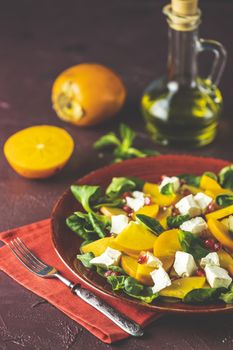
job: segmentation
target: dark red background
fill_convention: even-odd
[[[109,155],[100,159],[92,148],[92,143],[105,132],[116,128],[120,120],[124,120],[139,131],[138,145],[151,146],[143,130],[143,124],[139,110],[139,97],[144,87],[152,80],[165,72],[167,37],[166,21],[161,14],[162,5],[167,1],[143,0],[52,0],[42,1],[20,0],[0,0],[0,136],[1,148],[8,136],[18,130],[31,125],[46,123],[65,127],[72,135],[76,142],[76,149],[68,166],[58,175],[50,180],[40,181],[28,181],[21,178],[10,169],[5,160],[2,151],[0,158],[0,231],[48,217],[57,198],[72,181],[90,171],[108,163]],[[7,277],[0,273],[0,348],[9,350],[18,349],[107,349],[112,348],[97,340],[85,330],[38,297],[20,287]],[[53,81],[59,72],[70,66],[85,61],[95,61],[109,66],[121,74],[128,89],[129,94],[126,106],[115,121],[92,129],[80,129],[64,124],[57,119],[51,108],[50,93]],[[232,349],[233,344],[232,329],[232,315],[224,316],[198,317],[166,316],[149,327],[146,336],[141,340],[131,339],[112,346],[121,349],[177,349],[187,350]],[[226,46],[229,56],[228,63],[221,83],[225,104],[225,110],[217,139],[212,145],[201,150],[194,151],[157,148],[164,153],[188,153],[221,158],[233,161],[233,126],[232,109],[233,105],[232,64],[233,59],[232,30],[233,3],[229,1],[203,1],[201,3],[203,10],[203,23],[201,27],[201,35],[206,38],[213,38],[220,41]],[[203,71],[209,67],[208,56],[201,62]]]

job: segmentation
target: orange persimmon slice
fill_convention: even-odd
[[[24,177],[32,179],[45,178],[52,176],[65,166],[73,151],[74,145],[72,137],[63,129],[58,127],[45,125],[35,126],[24,129],[12,135],[6,142],[4,146],[4,153],[6,158],[13,169],[19,174]]]

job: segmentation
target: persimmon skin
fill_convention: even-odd
[[[78,126],[83,127],[92,126],[100,123],[112,117],[118,113],[124,104],[126,96],[126,89],[120,77],[110,69],[102,65],[93,63],[84,63],[69,68],[60,74],[56,79],[52,88],[52,100],[53,106],[59,118]]]

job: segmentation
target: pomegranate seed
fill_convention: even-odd
[[[119,276],[120,274],[121,273],[117,271],[113,271],[109,270],[105,272],[104,275],[105,277],[114,276]]]
[[[205,277],[205,272],[202,268],[198,268],[200,269],[197,269],[196,274],[196,276],[203,277]]]
[[[140,257],[139,255],[138,262],[139,264],[143,264],[146,263],[148,259],[146,255],[141,255]]]
[[[133,212],[131,208],[129,206],[125,205],[125,207],[124,205],[122,209],[128,214],[131,214]]]
[[[176,216],[180,214],[179,209],[174,206],[172,208],[172,216]]]
[[[206,239],[204,242],[204,244],[206,248],[212,250],[210,251],[215,251],[214,247],[215,243],[216,242],[212,239]]]
[[[187,196],[193,193],[188,189],[184,189],[182,192],[182,195]]]
[[[112,276],[111,275],[112,271],[110,270],[109,270],[105,272],[104,275],[106,277]]]
[[[215,242],[214,245],[214,250],[215,252],[219,251],[222,247],[221,243],[219,242]]]
[[[146,206],[147,204],[147,206],[152,204],[152,201],[150,197],[145,197],[144,202]]]
[[[171,277],[171,281],[172,281],[176,280],[180,278],[179,276],[173,276]]]
[[[122,198],[126,199],[124,198],[128,197],[132,197],[132,193],[130,192],[125,192],[122,194]]]
[[[210,213],[218,209],[219,207],[215,202],[211,202],[206,209],[205,214]]]

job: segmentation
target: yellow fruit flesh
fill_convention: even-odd
[[[20,131],[11,136],[6,142],[4,146],[4,153],[9,163],[16,172],[27,178],[45,178],[53,175],[61,169],[62,169],[69,159],[73,151],[74,143],[70,135],[63,129],[54,126],[42,125],[28,128]]]
[[[221,190],[222,188],[218,183],[217,181],[206,175],[201,176],[200,187],[205,190],[216,191]]]
[[[173,230],[164,231],[157,239],[154,244],[154,246],[153,250],[154,256],[158,257],[160,260],[164,258],[169,258],[174,259],[175,254],[177,250],[182,250],[178,237],[179,230],[177,229],[171,229]]]
[[[141,208],[136,212],[134,212],[133,217],[135,220],[137,214],[141,214],[146,215],[150,217],[155,218],[158,212],[159,208],[160,207],[156,204],[152,204],[152,205],[145,206]]]
[[[137,259],[134,258],[126,255],[123,255],[121,259],[121,265],[125,272],[130,276],[134,278],[136,277],[137,267],[138,264]]]
[[[161,208],[158,214],[156,219],[157,219],[165,230],[168,228],[167,223],[167,218],[172,215],[172,210],[169,206],[168,208],[164,210]]]
[[[100,239],[86,245],[82,247],[82,252],[85,253],[92,252],[95,256],[99,256],[109,247],[113,248],[112,244],[114,240],[114,237],[105,237]]]
[[[214,237],[220,242],[221,242],[223,246],[224,246],[232,251],[233,251],[233,237],[229,230],[228,229],[224,224],[217,220],[212,218],[209,218],[207,222],[209,228]]]
[[[110,217],[116,215],[125,215],[125,211],[123,211],[123,210],[119,208],[115,208],[104,206],[100,208],[100,212],[104,215],[108,217]]]
[[[233,259],[231,255],[224,250],[219,250],[218,253],[220,264],[221,267],[226,269],[232,277],[233,275]]]
[[[128,251],[133,252],[136,254],[140,253],[141,250],[152,250],[157,237],[145,228],[144,227],[143,225],[136,223],[132,221],[115,239],[116,244],[118,244],[123,248],[126,255]]]
[[[159,186],[156,184],[148,183],[146,182],[143,187],[143,192],[146,194],[150,195],[152,198],[154,203],[158,204],[160,206],[168,206],[176,202],[179,198],[179,196],[174,194],[172,195],[164,195],[160,193]]]
[[[211,219],[217,219],[215,220],[221,219],[228,216],[233,215],[233,205],[230,205],[230,206],[223,208],[205,215],[205,216],[208,221],[211,217]]]
[[[151,286],[153,285],[153,281],[151,277],[150,273],[155,270],[155,267],[151,267],[145,264],[139,264],[138,262],[137,268],[136,275],[135,279],[142,283],[143,284]]]
[[[176,298],[183,299],[185,295],[189,292],[194,289],[203,288],[205,284],[205,277],[185,277],[173,281],[172,284],[159,292],[160,295],[166,297],[172,297]]]

